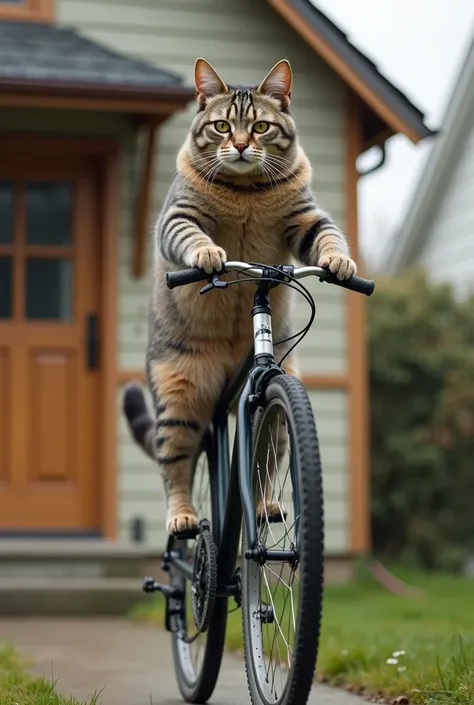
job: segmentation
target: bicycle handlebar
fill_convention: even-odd
[[[375,281],[366,279],[357,276],[353,276],[348,279],[340,280],[331,272],[327,269],[315,266],[305,266],[297,268],[288,267],[289,274],[295,278],[298,279],[310,276],[317,276],[323,281],[369,296],[373,293],[375,286]],[[189,284],[207,280],[212,276],[200,268],[195,267],[178,271],[166,273],[166,282],[169,289]],[[233,271],[243,271],[247,274],[253,277],[262,277],[265,269],[265,267],[254,266],[249,263],[236,261],[230,261],[225,263],[222,272],[216,273],[217,275]],[[292,281],[288,278],[284,278],[284,272],[281,272],[282,277],[282,281]]]

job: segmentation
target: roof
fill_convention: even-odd
[[[123,94],[127,92],[178,96],[182,94],[190,98],[195,94],[183,86],[182,78],[177,74],[151,65],[143,61],[123,55],[86,38],[74,29],[59,25],[36,22],[2,21],[0,23],[0,90],[23,90],[51,86],[59,90],[75,90],[99,88],[102,96],[105,92]]]
[[[95,97],[97,106],[100,99],[134,99],[137,113],[146,106],[145,112],[159,112],[156,102],[157,98],[184,103],[194,98],[194,88],[184,86],[179,75],[114,51],[84,37],[75,29],[55,24],[19,22],[3,20],[0,24],[0,92],[18,95],[78,96]],[[376,65],[355,47],[337,26],[309,0],[267,0],[271,5],[362,99],[362,149],[381,143],[397,132],[402,132],[415,142],[434,133],[424,124],[424,115],[407,97],[380,73]],[[149,101],[147,106],[139,105],[138,100]]]
[[[351,43],[347,35],[309,0],[267,0],[354,90],[371,107],[378,119],[369,119],[366,123],[365,143],[377,142],[377,137],[383,135],[382,141],[392,134],[402,132],[415,142],[436,133],[424,123],[424,114],[411,102],[407,96],[382,75],[375,64]]]
[[[466,135],[472,124],[472,117],[474,113],[474,37],[471,42],[454,88],[447,102],[447,107],[442,123],[442,129],[432,148],[422,172],[404,223],[391,240],[382,264],[384,270],[393,273],[406,265],[414,255],[422,249],[424,239],[428,236],[431,220],[436,211],[436,206],[441,193],[446,189],[446,183],[453,172],[453,168],[460,155]]]

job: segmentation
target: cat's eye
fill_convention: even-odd
[[[253,126],[253,131],[259,134],[265,133],[269,128],[269,123],[264,121],[258,121],[260,122],[256,122]]]
[[[220,133],[226,133],[230,132],[230,125],[227,121],[219,120],[221,121],[216,121],[214,124],[215,129]]]

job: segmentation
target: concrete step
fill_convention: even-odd
[[[143,577],[148,571],[147,552],[144,547],[119,541],[74,539],[30,539],[0,539],[0,578],[22,579],[51,578],[86,578],[90,579],[111,578]]]
[[[2,577],[0,581],[0,616],[6,617],[23,616],[52,616],[103,615],[124,615],[137,603],[151,599],[141,591],[142,580],[134,578],[66,578],[54,579],[41,577],[24,580]]]

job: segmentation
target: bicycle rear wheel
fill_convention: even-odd
[[[177,612],[169,618],[172,630],[172,645],[176,677],[181,694],[186,701],[192,703],[204,703],[212,696],[218,677],[224,648],[227,618],[227,598],[216,598],[207,626],[207,630],[199,633],[193,612],[191,582],[186,580],[170,565],[170,584],[184,594],[184,599],[170,599],[170,609]],[[192,499],[200,520],[206,519],[211,523],[216,520],[215,508],[217,499],[216,476],[213,466],[212,440],[210,436],[206,436],[195,462],[192,477]],[[171,539],[171,551],[176,551],[193,566],[198,540],[185,540]]]
[[[266,390],[264,407],[257,412],[254,422],[253,447],[253,476],[259,543],[262,550],[259,560],[243,558],[242,614],[247,678],[253,705],[305,705],[313,681],[318,649],[323,591],[324,528],[321,468],[318,440],[312,408],[305,389],[297,378],[281,374],[270,381]],[[289,562],[265,557],[264,549],[286,551],[294,558]],[[243,556],[248,548],[243,531]]]

